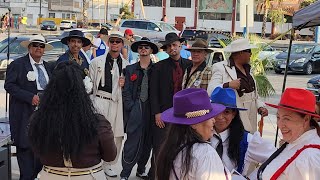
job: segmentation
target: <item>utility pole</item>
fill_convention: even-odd
[[[233,0],[232,7],[232,23],[231,32],[231,36],[234,36],[235,34],[235,29],[236,15],[236,6],[237,0]]]
[[[108,0],[105,0],[105,15],[104,22],[105,24],[108,20]]]
[[[92,1],[92,18],[91,23],[93,23],[93,18],[94,20],[93,16],[94,12],[93,14],[93,7],[94,5],[93,0]]]
[[[42,9],[42,0],[40,0],[40,5],[39,9],[40,7],[39,12],[39,18],[41,18],[42,16],[41,7]],[[40,20],[41,19],[39,19],[39,20]]]
[[[83,20],[83,27],[87,27],[88,23],[87,10],[87,0],[83,0],[83,6],[82,10]]]

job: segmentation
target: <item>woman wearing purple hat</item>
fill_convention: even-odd
[[[173,180],[186,179],[190,180],[194,179],[201,180],[207,180],[218,179],[216,180],[231,179],[229,171],[225,169],[222,162],[214,148],[207,141],[212,137],[214,128],[215,117],[225,110],[225,106],[218,104],[211,104],[206,91],[204,89],[196,88],[190,88],[177,92],[174,96],[173,103],[173,107],[163,112],[160,118],[164,121],[171,124],[165,140],[161,148],[157,161],[156,175],[158,180]]]
[[[227,106],[224,112],[215,117],[215,133],[211,141],[211,145],[216,148],[217,152],[221,158],[224,164],[228,169],[230,171],[235,170],[240,173],[244,176],[248,176],[250,174],[257,163],[262,163],[266,161],[276,149],[271,142],[266,141],[261,138],[259,132],[255,132],[253,135],[246,131],[243,124],[240,116],[238,111],[244,111],[248,109],[246,109],[237,107],[236,99],[236,95],[234,90],[230,88],[224,88],[218,87],[214,89],[211,95],[211,102]]]

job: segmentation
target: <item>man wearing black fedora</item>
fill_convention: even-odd
[[[162,42],[163,46],[161,48],[165,50],[169,54],[169,58],[156,63],[151,75],[150,88],[151,111],[155,118],[155,122],[153,125],[153,155],[151,168],[150,172],[151,176],[154,176],[155,161],[159,152],[160,146],[164,140],[165,134],[167,128],[165,123],[160,118],[162,112],[173,106],[173,95],[182,89],[182,81],[185,70],[192,62],[180,56],[181,44],[186,39],[178,37],[176,33],[168,33],[165,38],[165,42]],[[151,177],[152,180],[155,177]]]
[[[150,155],[152,139],[151,132],[151,123],[154,119],[151,115],[150,93],[149,93],[151,77],[150,76],[154,65],[151,59],[151,54],[156,54],[158,51],[158,46],[150,41],[148,38],[143,37],[140,41],[134,42],[131,46],[131,50],[134,52],[139,53],[139,61],[126,67],[125,72],[125,85],[123,91],[124,113],[126,113],[127,121],[125,122],[125,126],[127,135],[127,139],[124,144],[122,160],[122,166],[121,179],[126,180],[130,175],[132,169],[137,162],[138,165],[136,176],[146,179],[148,177],[145,171],[145,167],[148,161]]]
[[[88,63],[87,59],[81,51],[81,48],[87,46],[91,44],[91,41],[85,37],[84,33],[78,30],[73,30],[71,31],[70,31],[68,36],[61,39],[61,42],[66,45],[68,45],[69,49],[67,50],[65,54],[61,55],[57,61],[57,63],[64,61],[74,61],[78,63],[84,71],[84,75],[88,75],[89,65],[89,61]]]

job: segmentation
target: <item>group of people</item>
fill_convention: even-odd
[[[48,64],[42,57],[44,51],[52,49],[43,36],[37,35],[20,44],[30,52],[25,56],[17,59],[8,66],[5,88],[10,95],[9,119],[12,139],[16,148],[21,180],[33,180],[40,172],[40,179],[93,179],[106,180],[105,176],[116,177],[120,173],[115,171],[114,166],[121,158],[122,168],[120,180],[128,179],[134,166],[138,164],[136,176],[145,179],[173,180],[186,179],[231,179],[231,172],[236,171],[241,175],[264,179],[317,179],[320,175],[319,163],[320,129],[312,117],[319,117],[315,113],[315,98],[313,94],[303,89],[287,88],[278,105],[266,104],[278,108],[277,121],[285,142],[278,151],[271,143],[261,138],[257,130],[257,113],[266,117],[268,113],[264,103],[259,100],[256,86],[249,64],[252,47],[247,39],[239,39],[234,41],[224,49],[232,54],[228,60],[217,63],[210,67],[205,63],[208,53],[212,52],[205,40],[197,39],[190,48],[184,49],[191,53],[191,60],[181,57],[182,42],[186,40],[173,33],[168,33],[160,47],[145,37],[139,41],[128,43],[128,39],[120,32],[99,32],[99,41],[77,30],[73,30],[60,41],[70,48],[53,64]],[[164,50],[170,57],[156,63],[152,60],[152,56],[158,53],[160,49]],[[128,61],[130,51],[139,55],[133,64]],[[147,172],[146,165],[151,155],[151,167]],[[259,170],[255,171],[257,164],[262,164]]]
[[[3,31],[7,29],[9,27],[17,29],[19,29],[19,24],[21,23],[22,17],[20,16],[15,15],[13,16],[9,16],[9,13],[8,13],[1,15],[0,27]]]

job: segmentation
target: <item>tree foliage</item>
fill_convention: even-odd
[[[300,4],[300,8],[303,8],[310,5],[311,4],[317,1],[318,0],[305,0]]]
[[[285,11],[281,9],[274,9],[269,12],[269,17],[273,23],[274,22],[276,24],[281,24],[279,25],[286,23],[286,18],[284,18]]]
[[[124,13],[122,17],[122,19],[133,19],[134,17],[134,13],[129,10],[129,8],[128,4],[125,4],[124,6],[120,8],[120,14],[123,13]]]

